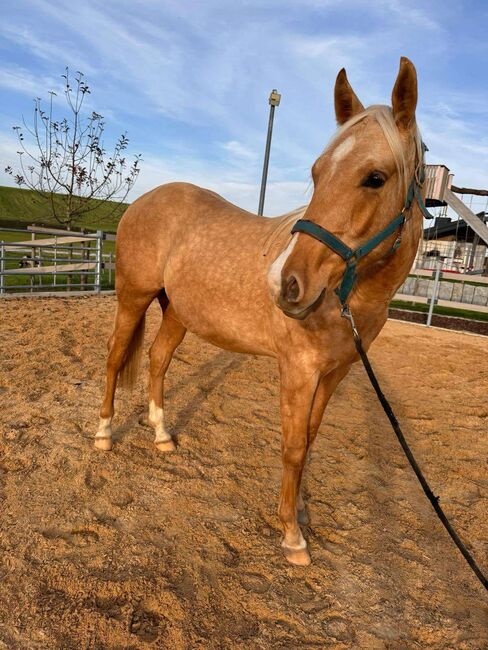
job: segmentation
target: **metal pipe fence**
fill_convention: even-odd
[[[102,232],[88,233],[30,226],[27,230],[18,228],[0,227],[0,297],[15,294],[39,294],[61,290],[99,293],[104,289],[111,289],[114,265],[114,256],[111,242],[115,242],[115,234]],[[25,239],[29,234],[32,239]]]

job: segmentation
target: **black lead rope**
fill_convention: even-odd
[[[348,306],[343,305],[342,315],[348,319],[351,325],[353,333],[355,345],[372,385],[381,404],[388,418],[404,452],[421,485],[423,490],[433,507],[442,523],[461,553],[485,589],[488,590],[488,579],[483,573],[470,553],[467,549],[450,523],[439,503],[439,497],[434,495],[419,466],[405,438],[398,421],[387,399],[383,393],[364,349],[363,350],[361,339]]]

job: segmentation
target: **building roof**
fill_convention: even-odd
[[[454,236],[456,239],[469,242],[472,242],[475,235],[474,231],[469,226],[462,218],[453,220],[448,217],[437,217],[435,220],[433,225],[424,229],[423,234],[424,239],[446,239]],[[476,214],[484,223],[488,223],[488,214],[485,212],[481,212]]]

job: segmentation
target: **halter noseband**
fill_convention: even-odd
[[[311,236],[330,248],[346,262],[346,268],[343,275],[341,284],[335,291],[342,305],[346,305],[347,299],[357,279],[356,267],[359,260],[368,254],[393,233],[398,230],[398,235],[388,254],[394,252],[400,245],[403,226],[406,220],[405,214],[411,207],[415,198],[425,218],[432,218],[426,207],[421,195],[420,189],[425,179],[424,164],[422,159],[419,169],[419,175],[415,174],[408,188],[406,198],[401,212],[381,231],[356,249],[352,249],[337,237],[321,226],[308,220],[297,220],[290,233],[302,232]],[[422,152],[427,148],[422,142]]]

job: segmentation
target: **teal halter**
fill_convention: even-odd
[[[308,220],[297,220],[290,233],[306,233],[330,248],[346,262],[346,268],[343,275],[341,284],[335,291],[342,305],[346,304],[349,295],[357,279],[357,265],[360,260],[396,231],[399,231],[389,253],[393,252],[400,246],[403,226],[406,220],[405,214],[411,207],[415,198],[425,218],[432,218],[426,207],[421,195],[420,189],[425,177],[423,161],[420,166],[419,177],[415,174],[408,188],[406,198],[401,212],[381,231],[356,249],[352,249],[337,237],[321,226]]]

